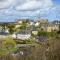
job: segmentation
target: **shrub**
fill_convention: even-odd
[[[57,32],[51,32],[39,31],[38,34],[38,36],[44,36],[49,38],[49,37],[53,38],[51,37],[57,37],[58,36]]]
[[[4,47],[6,47],[8,49],[14,48],[16,45],[15,41],[11,38],[6,38],[4,42]]]
[[[60,31],[57,31],[57,34],[60,34]]]
[[[5,39],[2,44],[2,47],[0,49],[0,56],[6,55],[7,54],[11,52],[13,52],[17,50],[15,41],[11,38],[5,38]]]
[[[43,31],[39,31],[38,34],[38,36],[47,36],[47,32]]]
[[[28,39],[27,41],[26,39],[26,44],[33,44],[37,41],[33,39]]]
[[[47,33],[48,37],[56,37],[57,35],[57,33],[55,32],[49,32]]]

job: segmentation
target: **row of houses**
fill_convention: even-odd
[[[15,22],[17,23],[16,27],[19,27],[23,22],[24,20],[27,24],[27,26],[32,26],[34,30],[34,27],[38,27],[43,30],[48,32],[57,31],[59,30],[59,26],[60,22],[55,21],[51,22],[50,22],[46,19],[40,19],[35,21],[31,20],[26,19],[28,20],[24,19],[19,20],[21,19],[19,19]]]
[[[54,31],[58,31],[59,29],[59,27],[60,21],[54,21],[50,22],[46,19],[33,20],[25,19],[19,19],[17,20],[16,21],[12,23],[10,22],[11,23],[0,23],[1,25],[0,26],[0,30],[4,27],[1,27],[5,24],[5,28],[4,26],[5,29],[7,25],[12,24],[16,25],[15,26],[15,28],[16,28],[20,27],[23,23],[24,22],[28,25],[26,26],[33,30],[36,30],[36,28],[39,28],[48,32]],[[6,29],[6,30],[7,30],[8,29]]]

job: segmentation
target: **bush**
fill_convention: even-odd
[[[56,37],[57,35],[57,33],[55,32],[49,32],[47,33],[48,37]]]
[[[39,31],[38,34],[38,36],[42,36],[51,37],[56,37],[57,36],[57,32],[51,32]]]
[[[39,31],[38,34],[38,36],[47,36],[47,32],[43,31]]]
[[[14,48],[16,45],[15,41],[11,38],[6,38],[4,42],[4,46],[8,49]]]
[[[57,34],[60,34],[60,31],[57,31]]]
[[[0,56],[6,55],[7,54],[11,52],[13,52],[17,50],[15,41],[11,38],[7,38],[3,41],[2,46],[0,49]]]
[[[27,41],[26,39],[26,44],[33,44],[37,41],[33,39],[28,39]]]
[[[32,37],[32,39],[23,40],[18,42],[17,44],[32,44],[36,42],[36,39],[35,41]]]

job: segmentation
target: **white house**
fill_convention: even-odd
[[[35,21],[37,22],[34,22],[36,27],[39,26],[40,22],[39,21]]]
[[[7,33],[9,33],[9,30],[7,29],[4,31]]]
[[[12,35],[12,36],[14,39],[18,39],[25,40],[30,38],[31,37],[31,33],[28,31],[21,31],[17,33]]]

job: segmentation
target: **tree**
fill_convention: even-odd
[[[60,23],[59,26],[59,31],[56,33],[60,34]]]
[[[13,24],[11,24],[7,26],[11,35],[12,34],[15,32],[15,25]]]
[[[60,30],[60,23],[59,25],[59,32]]]
[[[1,23],[0,25],[2,28],[2,30],[5,30],[8,25],[7,23]]]
[[[25,22],[24,21],[20,27],[20,29],[26,29],[27,27],[27,23]]]

